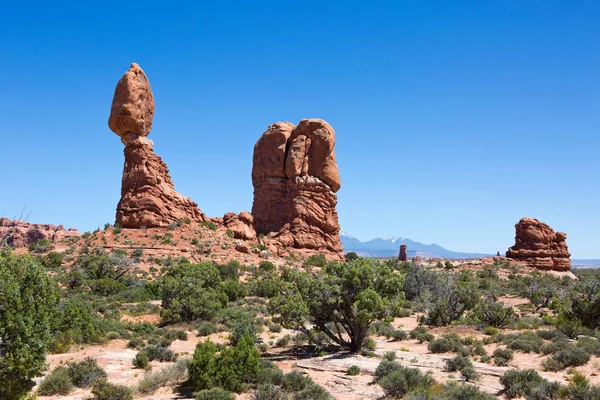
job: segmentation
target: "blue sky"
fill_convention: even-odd
[[[106,126],[115,85],[132,61],[139,63],[149,77],[157,104],[152,134],[155,150],[169,166],[177,190],[194,199],[209,216],[220,216],[227,212],[252,209],[251,161],[254,143],[270,123],[313,117],[327,120],[337,131],[336,151],[342,179],[338,208],[342,229],[363,240],[378,236],[401,236],[455,250],[485,252],[505,251],[514,241],[514,224],[523,216],[536,217],[567,233],[569,247],[575,258],[600,258],[600,223],[598,174],[600,170],[600,1],[419,1],[369,2],[267,2],[261,1],[175,2],[75,2],[4,4],[0,18],[0,92],[1,178],[0,215],[15,217],[24,205],[33,212],[31,220],[91,230],[114,220],[123,164],[123,145]]]

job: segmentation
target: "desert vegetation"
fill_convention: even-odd
[[[2,250],[0,264],[2,305],[0,330],[3,355],[12,355],[0,367],[1,380],[11,383],[0,387],[3,398],[21,399],[33,392],[41,397],[85,393],[93,399],[127,399],[148,396],[160,391],[187,393],[198,399],[228,399],[243,394],[255,399],[328,399],[337,396],[306,363],[321,359],[333,366],[340,359],[340,375],[371,392],[364,398],[433,399],[486,399],[498,397],[536,399],[595,399],[599,391],[597,376],[600,369],[600,333],[597,311],[600,300],[600,275],[594,270],[575,271],[575,279],[538,273],[524,274],[508,263],[496,262],[474,268],[447,268],[444,263],[415,264],[393,260],[378,261],[349,254],[344,261],[329,261],[323,256],[283,260],[266,258],[253,264],[208,261],[192,262],[184,257],[163,259],[146,256],[137,243],[131,251],[85,246],[91,235],[80,245],[63,250],[36,246],[31,255]],[[86,352],[106,347],[131,354],[127,366],[135,379],[123,383]],[[426,358],[434,367],[420,368]]]

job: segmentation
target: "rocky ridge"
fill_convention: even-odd
[[[6,244],[15,248],[25,247],[32,243],[45,239],[53,242],[57,242],[70,237],[79,237],[82,235],[74,228],[65,229],[63,225],[39,224],[31,223],[18,220],[13,220],[2,217],[0,220],[0,242],[6,237]],[[2,243],[0,243],[1,248]]]

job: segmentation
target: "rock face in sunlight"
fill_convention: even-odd
[[[398,261],[406,262],[407,260],[407,245],[403,244],[400,247],[398,259],[400,260]]]
[[[506,253],[506,257],[523,262],[532,267],[543,270],[565,271],[569,271],[571,266],[570,255],[566,242],[567,235],[562,232],[556,232],[546,224],[533,218],[523,217],[515,226],[516,230],[515,245],[508,249]]]
[[[163,227],[179,219],[183,220],[202,221],[207,220],[195,202],[175,191],[167,165],[153,152],[153,142],[145,137],[151,132],[155,103],[148,79],[143,71],[137,64],[133,63],[128,71],[122,76],[116,87],[108,123],[110,129],[119,135],[124,146],[125,161],[122,180],[121,198],[117,206],[116,222],[125,228],[156,227]]]
[[[312,249],[342,254],[342,246],[339,236],[340,229],[336,210],[337,200],[336,192],[342,187],[334,151],[335,143],[335,130],[326,122],[319,119],[304,119],[296,126],[288,122],[279,122],[269,126],[257,142],[254,148],[252,178],[254,189],[254,201],[252,211],[256,232],[274,238],[285,247]]]
[[[71,237],[78,237],[82,235],[76,229],[72,228],[66,230],[63,225],[39,224],[35,224],[17,220],[11,220],[7,218],[0,218],[0,241],[5,239],[8,246],[15,248],[25,247],[32,243],[45,239],[55,242]],[[0,243],[1,248],[4,243]]]

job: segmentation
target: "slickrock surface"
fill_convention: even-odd
[[[279,122],[272,125],[265,131],[254,147],[252,178],[254,189],[254,201],[252,211],[256,232],[274,238],[284,247],[303,248],[342,254],[342,246],[339,236],[340,229],[336,210],[337,200],[336,192],[340,189],[341,183],[334,150],[335,144],[335,131],[327,122],[317,119],[304,119],[296,126],[288,122]]]
[[[5,238],[8,245],[15,248],[25,247],[30,244],[43,239],[47,239],[56,242],[69,237],[77,237],[82,236],[75,228],[65,229],[63,225],[40,224],[36,224],[15,220],[11,220],[7,218],[0,218],[0,240]]]
[[[191,199],[176,192],[166,164],[153,152],[153,142],[145,137],[151,132],[155,104],[148,79],[143,71],[137,64],[133,63],[130,68],[119,81],[116,87],[108,123],[111,130],[120,136],[124,146],[125,161],[122,181],[121,198],[117,207],[116,222],[124,228],[163,227],[177,220],[206,221],[207,219],[195,203]]]
[[[569,271],[571,266],[570,255],[566,242],[566,234],[562,232],[556,232],[546,224],[533,218],[523,217],[515,226],[516,230],[515,245],[508,249],[505,256],[511,259],[524,262],[528,266],[543,270],[564,271]]]

